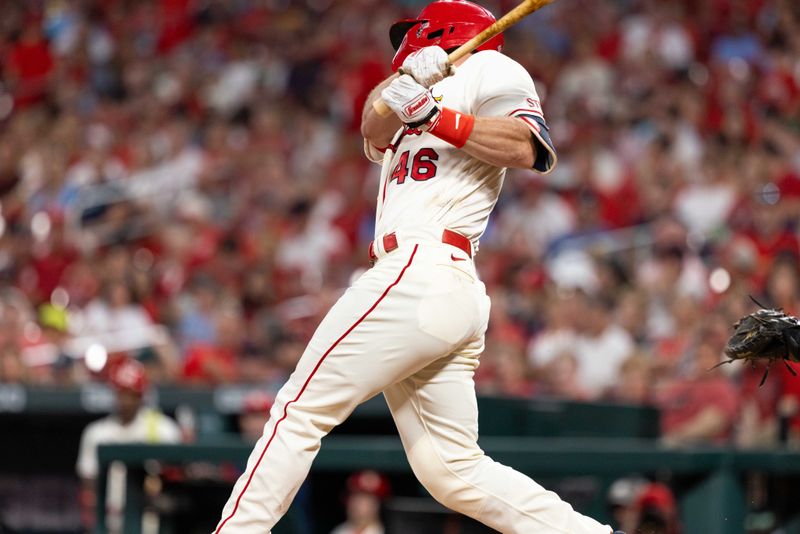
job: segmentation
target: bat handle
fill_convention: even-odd
[[[379,116],[383,118],[387,117],[393,113],[391,109],[380,97],[372,103],[372,105],[374,110]]]
[[[373,102],[372,106],[375,111],[381,118],[385,118],[392,114],[391,108],[380,97]],[[397,77],[406,74],[402,67],[397,70]]]

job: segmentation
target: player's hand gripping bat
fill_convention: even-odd
[[[549,4],[554,0],[523,0],[523,2],[502,17],[498,20],[448,55],[448,60],[451,65],[464,56],[470,53],[484,42],[501,33],[528,15],[536,11],[545,5]],[[373,107],[380,117],[384,117],[388,116],[393,112],[386,103],[379,98],[373,102]],[[398,72],[402,73],[402,69]]]

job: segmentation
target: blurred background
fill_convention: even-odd
[[[247,413],[260,414],[291,371],[318,322],[355,273],[367,267],[366,248],[372,236],[379,167],[365,160],[359,131],[361,106],[372,87],[390,73],[389,25],[426,4],[416,0],[3,0],[0,4],[0,430],[0,531],[78,532],[93,528],[97,480],[74,471],[82,429],[88,422],[120,409],[108,381],[117,362],[141,362],[147,384],[134,387],[140,401],[173,417],[184,448],[263,426],[243,421]],[[791,0],[558,0],[507,33],[505,52],[526,67],[537,83],[560,162],[549,177],[511,170],[476,259],[493,303],[487,347],[475,378],[489,430],[500,452],[554,450],[545,438],[566,440],[565,467],[547,471],[551,484],[578,507],[632,531],[653,515],[649,532],[792,532],[800,526],[785,490],[800,469],[791,449],[800,447],[800,381],[779,364],[759,389],[765,369],[717,364],[732,323],[759,302],[800,314],[800,4]],[[321,462],[293,510],[296,520],[283,532],[328,532],[352,513],[382,508],[389,532],[480,532],[428,503],[395,447],[386,408],[378,398],[341,429],[342,455]],[[250,446],[233,444],[192,467],[177,461],[128,466],[128,503],[144,487],[141,508],[109,505],[99,531],[195,532],[211,529]],[[722,473],[714,467],[685,468],[693,452],[752,458],[748,468]],[[614,470],[601,455],[635,450],[601,445],[613,439],[630,441],[653,462]],[[380,435],[392,460],[364,457],[363,465],[343,458],[368,444],[371,435]],[[717,497],[728,526],[709,526],[693,512]],[[605,464],[607,472],[570,473],[569,446],[592,466]],[[354,479],[367,467],[384,470],[367,492]],[[194,519],[176,523],[186,502],[210,502]],[[378,506],[347,504],[351,492],[377,496]],[[407,526],[427,513],[442,518],[442,526]],[[481,2],[498,15],[514,7],[515,1]]]

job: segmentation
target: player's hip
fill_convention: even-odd
[[[472,291],[485,295],[485,287],[478,274],[472,257],[469,241],[453,244],[451,237],[447,237],[445,242],[430,238],[410,238],[406,235],[390,233],[389,239],[377,239],[370,246],[369,255],[371,267],[361,276],[366,280],[378,281],[376,287],[380,287],[380,280],[389,279],[400,270],[404,270],[403,282],[391,291],[398,293],[422,294],[419,288],[441,283],[441,278],[458,280],[454,288]],[[438,287],[451,287],[450,283]]]
[[[483,283],[474,275],[474,268],[466,268],[452,264],[449,251],[444,250],[445,244],[409,243],[402,246],[381,259],[361,276],[354,283],[336,304],[324,323],[334,320],[338,326],[319,329],[324,332],[339,332],[342,328],[339,319],[347,315],[365,315],[352,334],[364,340],[374,340],[381,347],[406,347],[402,350],[428,361],[459,349],[467,343],[481,340],[485,332],[489,314],[489,302]]]
[[[441,261],[444,257],[448,262],[463,263],[460,267],[465,271],[475,272],[473,261],[476,248],[474,241],[471,237],[463,233],[444,226],[433,224],[403,226],[380,233],[376,237],[369,245],[367,253],[372,265],[402,248],[417,244],[426,248],[423,252],[426,260]]]
[[[410,238],[406,234],[397,238],[397,248],[390,247],[388,252],[382,250],[375,264],[356,281],[352,289],[356,291],[369,288],[377,291],[390,280],[396,279],[398,273],[404,271],[401,281],[391,288],[387,298],[395,303],[403,302],[407,310],[421,310],[414,314],[428,318],[428,322],[434,320],[430,310],[436,310],[437,320],[470,324],[469,330],[482,331],[488,319],[489,302],[484,284],[479,278],[472,260],[465,250],[451,244],[430,238]]]

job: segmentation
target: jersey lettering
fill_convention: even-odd
[[[408,163],[410,151],[406,151],[401,154],[397,163],[392,172],[389,182],[396,180],[398,184],[403,184],[406,178],[410,173],[411,178],[416,181],[426,181],[436,176],[437,172],[437,167],[435,162],[439,159],[439,155],[434,149],[428,148],[422,148],[414,155],[409,172]]]
[[[398,162],[393,171],[389,181],[396,180],[398,184],[403,184],[408,173],[407,166],[408,159],[409,155],[409,151],[406,151],[401,154]]]
[[[540,114],[542,110],[541,105],[539,101],[532,98],[526,98],[526,102],[529,104],[532,109],[538,111]]]
[[[418,151],[414,157],[411,172],[411,178],[417,181],[425,181],[436,176],[437,171],[437,167],[435,163],[439,157],[438,153],[434,150],[430,148],[423,148]]]

